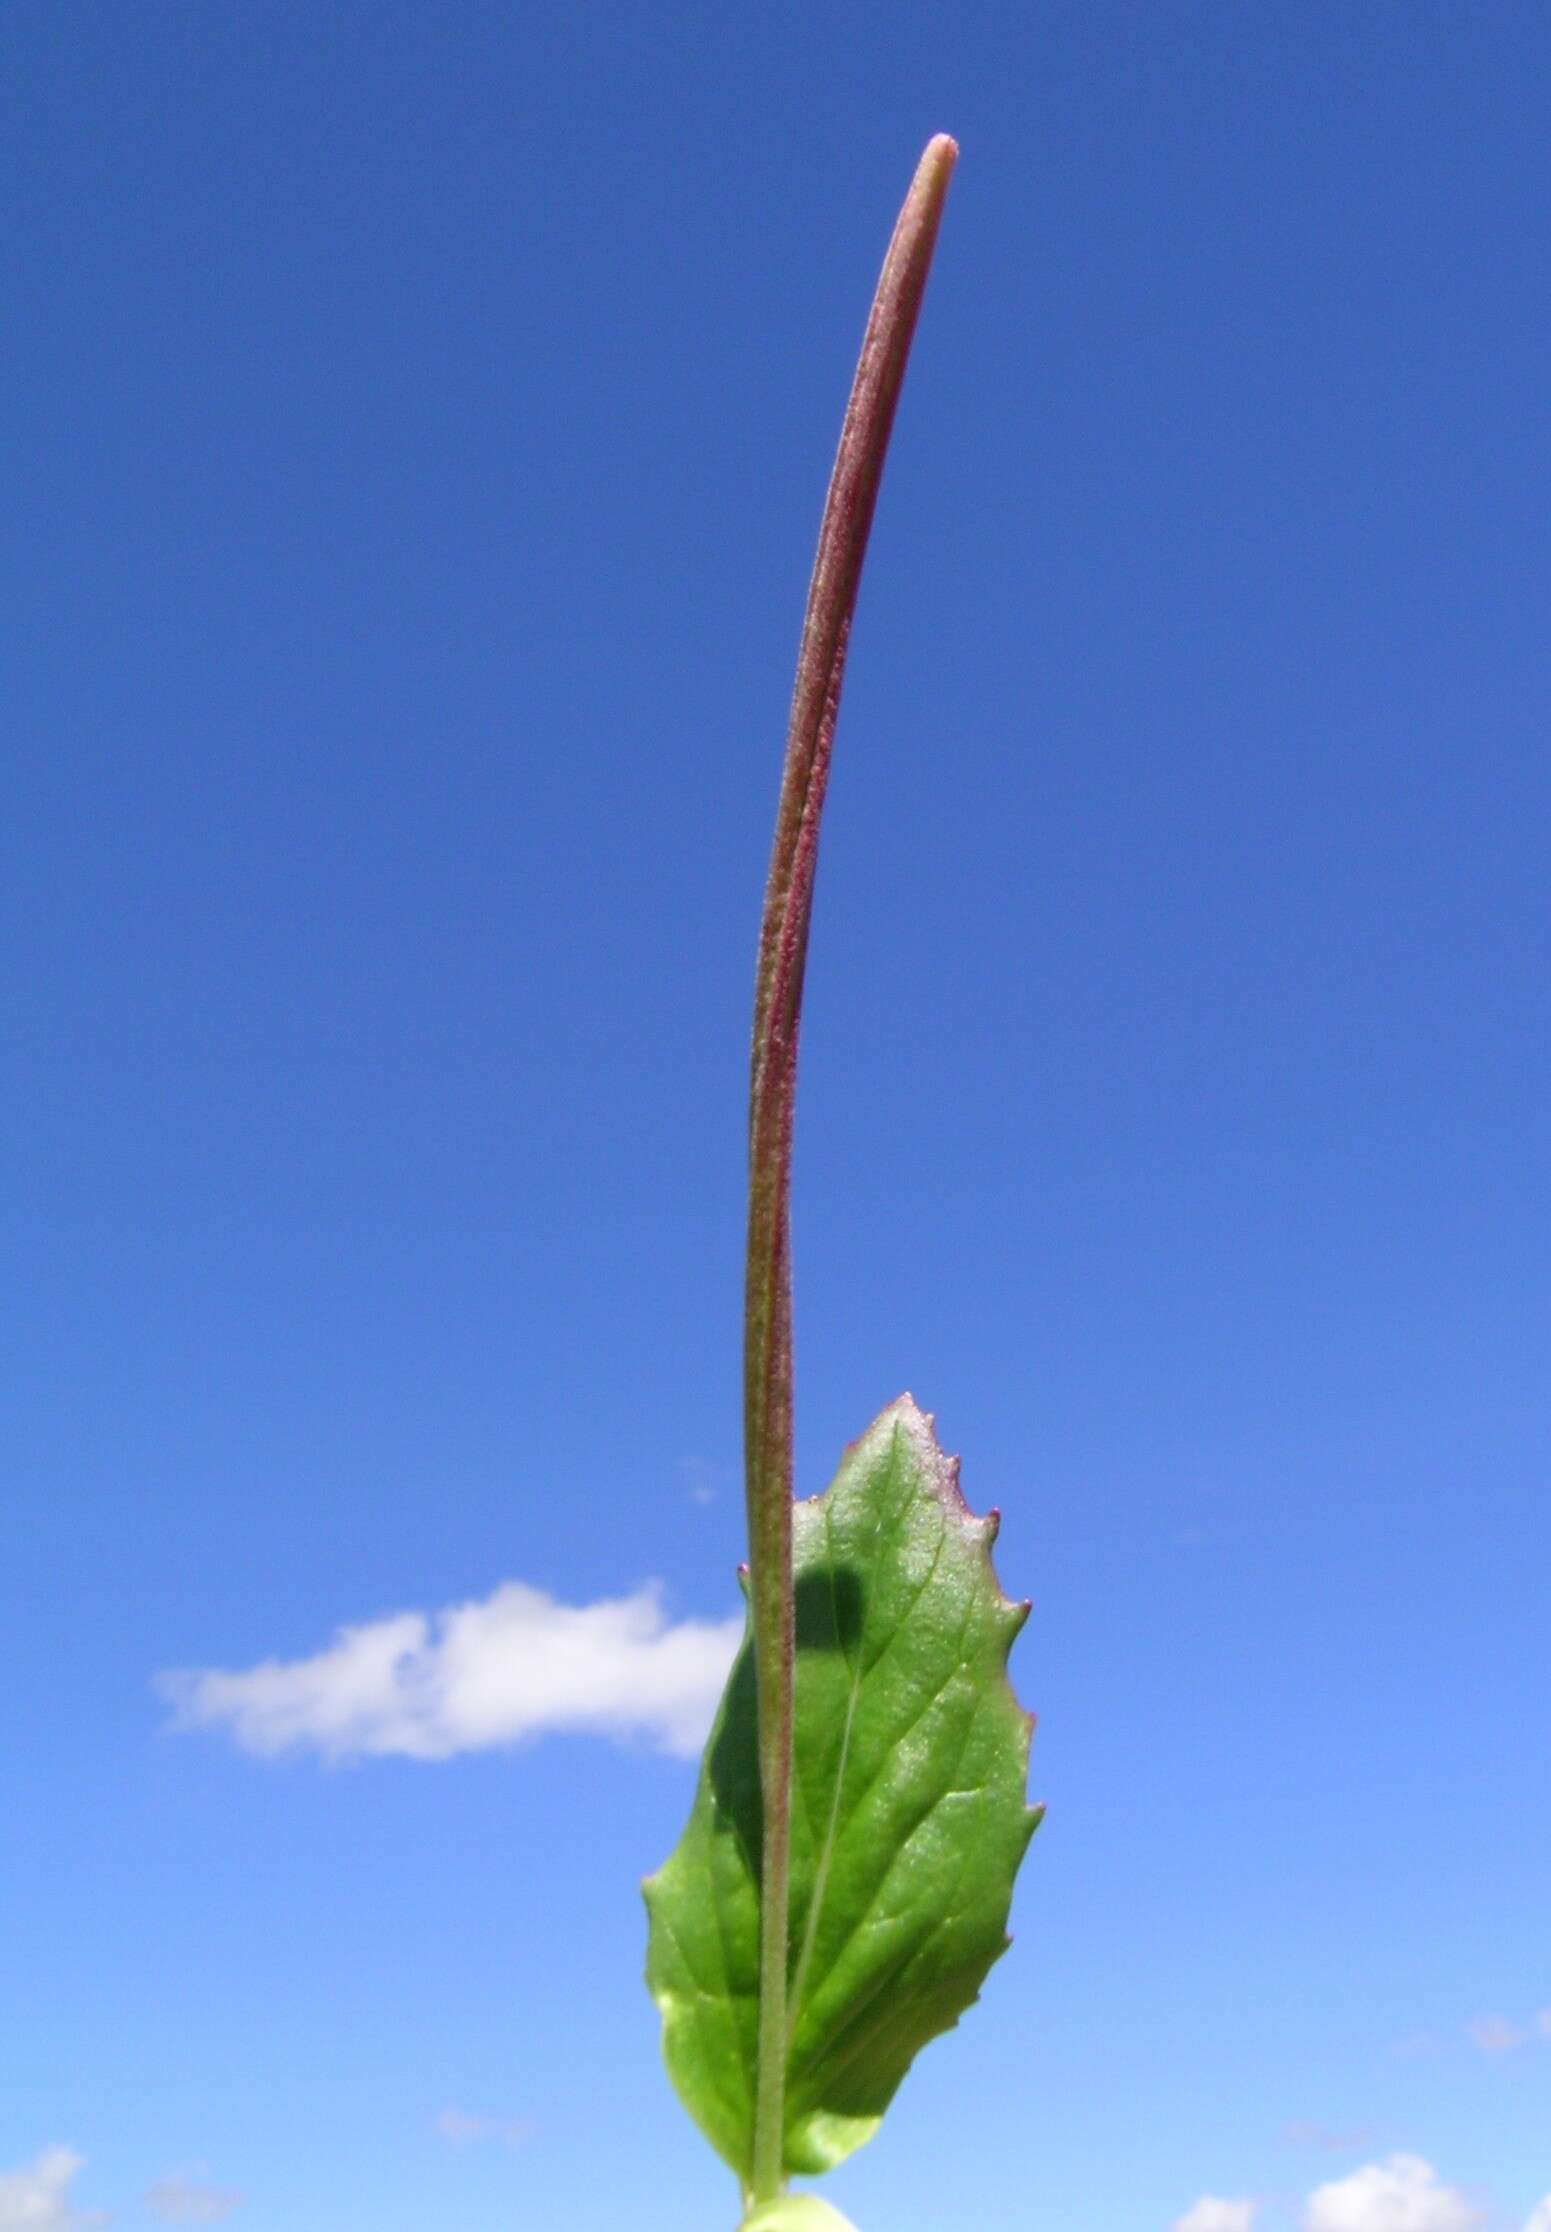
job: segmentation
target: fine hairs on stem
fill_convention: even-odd
[[[873,301],[827,496],[800,644],[775,838],[759,942],[752,1055],[745,1333],[745,1475],[763,1821],[760,1903],[759,2017],[751,2205],[774,2200],[783,2189],[795,1644],[792,1566],[793,1364],[789,1202],[801,999],[821,820],[851,625],[888,443],[957,150],[954,140],[939,134],[926,148],[898,219]]]

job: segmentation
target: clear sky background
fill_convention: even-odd
[[[215,2224],[267,2232],[673,2232],[732,2225],[736,2196],[661,2074],[636,1883],[678,1836],[741,1553],[738,1362],[745,1062],[753,946],[797,628],[823,485],[874,274],[920,145],[943,128],[963,145],[864,589],[816,908],[796,1199],[801,1487],[904,1386],[935,1410],[974,1505],[1003,1507],[1002,1579],[1037,1608],[1014,1657],[1048,1809],[983,2007],[921,2060],[881,2138],[830,2184],[864,2231],[1520,2232],[1551,2189],[1547,719],[1551,625],[1551,17],[1541,2],[500,6],[492,0],[8,0],[0,16],[5,1055],[0,2226]]]

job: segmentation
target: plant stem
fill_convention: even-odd
[[[759,2024],[751,2202],[769,2202],[783,2190],[795,1647],[792,1560],[793,1372],[789,1205],[800,1011],[820,825],[850,629],[887,446],[957,148],[940,135],[928,144],[900,214],[878,283],[831,477],[803,626],[757,968],[750,1107],[750,1183],[745,1316],[745,1463],[763,1815]]]

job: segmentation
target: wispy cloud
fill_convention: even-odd
[[[1543,2009],[1521,2020],[1494,2013],[1476,2017],[1465,2026],[1465,2033],[1471,2044],[1483,2053],[1493,2056],[1509,2054],[1535,2041],[1551,2041],[1551,2007]]]
[[[1304,2232],[1470,2232],[1483,2221],[1483,2214],[1461,2189],[1444,2184],[1435,2169],[1421,2157],[1396,2153],[1383,2162],[1366,2165],[1343,2179],[1319,2186],[1308,2198]]]
[[[84,2232],[107,2222],[101,2213],[80,2212],[71,2205],[70,2192],[84,2159],[66,2146],[47,2147],[24,2167],[0,2175],[0,2232]]]
[[[531,2135],[532,2125],[524,2119],[494,2117],[469,2113],[456,2107],[447,2107],[436,2117],[436,2128],[439,2134],[452,2145],[459,2148],[482,2142],[496,2142],[509,2147],[521,2146]]]
[[[724,1481],[723,1470],[702,1458],[691,1456],[682,1461],[680,1470],[686,1493],[690,1501],[702,1507],[708,1506],[717,1500]]]
[[[340,1630],[327,1648],[309,1658],[267,1661],[244,1671],[189,1669],[158,1677],[178,1727],[220,1729],[245,1750],[263,1756],[308,1749],[335,1761],[391,1754],[429,1762],[568,1730],[650,1743],[670,1753],[693,1756],[703,1741],[743,1627],[741,1619],[670,1622],[655,1584],[626,1597],[570,1607],[525,1584],[509,1581],[486,1598],[430,1614],[412,1610]]]
[[[1548,2195],[1535,2210],[1525,2226],[1525,2232],[1551,2232],[1551,2195]]]
[[[1299,2120],[1291,2122],[1285,2127],[1283,2136],[1290,2145],[1326,2152],[1352,2152],[1369,2144],[1375,2135],[1371,2126],[1345,2128],[1325,2125],[1315,2121]]]
[[[1254,2200],[1246,2198],[1232,2199],[1208,2195],[1198,2200],[1174,2225],[1173,2232],[1254,2232],[1259,2213],[1259,2206]]]
[[[209,2180],[204,2164],[195,2164],[181,2170],[174,2170],[155,2182],[146,2193],[146,2204],[152,2213],[166,2223],[179,2226],[206,2226],[222,2222],[241,2206],[246,2196],[239,2190],[221,2187]]]

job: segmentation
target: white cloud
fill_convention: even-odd
[[[1367,2165],[1343,2179],[1320,2186],[1309,2197],[1305,2219],[1306,2232],[1469,2232],[1482,2221],[1481,2214],[1460,2189],[1444,2185],[1431,2165],[1416,2155],[1394,2154],[1385,2162]]]
[[[82,2158],[67,2147],[57,2146],[45,2149],[28,2166],[0,2175],[0,2232],[83,2232],[106,2221],[100,2214],[79,2212],[70,2205],[70,2189],[82,2165]]]
[[[1533,2212],[1525,2227],[1525,2232],[1551,2232],[1551,2194]]]
[[[1258,2204],[1250,2199],[1230,2199],[1207,2195],[1198,2200],[1174,2225],[1173,2232],[1254,2232],[1259,2211]]]
[[[646,1740],[669,1752],[691,1756],[702,1744],[742,1631],[742,1620],[669,1622],[655,1583],[623,1598],[570,1607],[525,1584],[510,1581],[484,1599],[429,1614],[411,1611],[340,1630],[329,1647],[309,1659],[266,1662],[245,1671],[193,1670],[163,1675],[158,1685],[173,1704],[176,1726],[223,1729],[242,1749],[265,1756],[302,1748],[336,1760],[383,1754],[433,1761],[566,1730]]]
[[[202,2163],[183,2170],[172,2171],[151,2186],[145,2197],[150,2211],[167,2223],[182,2226],[205,2226],[221,2222],[239,2208],[246,2197],[238,2190],[221,2187],[209,2181]]]
[[[452,2145],[460,2147],[484,2141],[495,2141],[514,2147],[523,2144],[531,2134],[531,2126],[521,2118],[501,2118],[470,2114],[456,2107],[447,2107],[436,2118],[437,2132]]]

